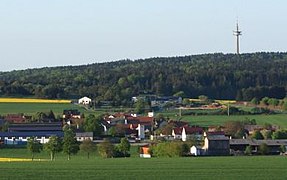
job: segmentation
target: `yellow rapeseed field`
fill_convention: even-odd
[[[33,160],[32,159],[22,158],[0,158],[0,162],[28,162]],[[33,161],[47,161],[46,159],[34,159]]]
[[[56,100],[42,99],[38,99],[22,98],[0,98],[0,103],[60,103],[64,104],[71,103],[71,100]]]
[[[29,161],[33,161],[30,159],[16,158],[0,158],[0,162],[14,162]]]

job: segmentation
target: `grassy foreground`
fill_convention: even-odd
[[[132,158],[106,159],[96,158],[87,160],[79,157],[74,157],[71,161],[63,160],[57,160],[54,162],[45,161],[41,162],[36,161],[32,162],[4,162],[0,163],[1,175],[1,179],[85,179],[287,179],[287,174],[286,167],[287,161],[287,157],[275,157],[212,157],[190,158],[156,158],[148,159]]]
[[[281,156],[255,156],[249,157],[245,156],[239,157],[197,157],[175,158],[160,158],[142,159],[135,156],[128,158],[122,158],[102,159],[95,154],[89,159],[82,153],[73,157],[69,162],[63,154],[58,154],[55,162],[47,161],[37,161],[37,158],[48,158],[47,153],[42,153],[37,156],[35,161],[31,162],[0,162],[0,166],[1,172],[0,179],[87,179],[287,179],[287,173],[286,169],[287,161],[287,157]],[[22,154],[23,158],[27,158],[29,154],[26,149],[0,149],[0,155],[16,157]]]

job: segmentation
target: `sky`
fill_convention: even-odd
[[[287,46],[287,24],[286,20],[287,14],[287,1],[282,0],[151,0],[17,0],[0,0],[0,71],[7,71],[31,68],[87,64],[125,59],[130,59],[134,60],[149,57],[190,55],[210,53],[236,53],[234,32],[237,19],[243,34],[240,38],[240,52],[244,53],[268,51],[281,51],[286,52]]]

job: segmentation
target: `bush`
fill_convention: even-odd
[[[269,154],[269,149],[266,143],[263,143],[259,145],[258,153],[262,155],[266,155]]]
[[[152,154],[157,157],[176,157],[187,156],[189,153],[189,148],[190,146],[186,143],[181,142],[177,142],[173,141],[174,142],[166,142],[160,143],[155,146],[152,147]]]

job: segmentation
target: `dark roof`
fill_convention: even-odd
[[[70,109],[68,110],[64,110],[63,113],[65,115],[80,115],[81,114],[79,110],[75,109]]]
[[[229,140],[229,138],[225,136],[210,136],[206,137],[208,138],[208,140],[218,141],[216,140],[220,141],[225,140]]]
[[[4,119],[0,119],[0,126],[3,126],[5,124],[5,120]]]
[[[54,135],[59,137],[63,137],[64,135],[63,131],[37,131],[35,132],[0,132],[0,136],[1,138],[8,137],[30,137],[35,136],[39,137],[44,136],[48,137]]]
[[[9,132],[13,132],[28,131],[62,131],[62,123],[60,122],[58,123],[29,123],[15,124],[11,124],[8,129]]]
[[[78,132],[77,134],[76,132],[76,137],[93,137],[93,132]]]

